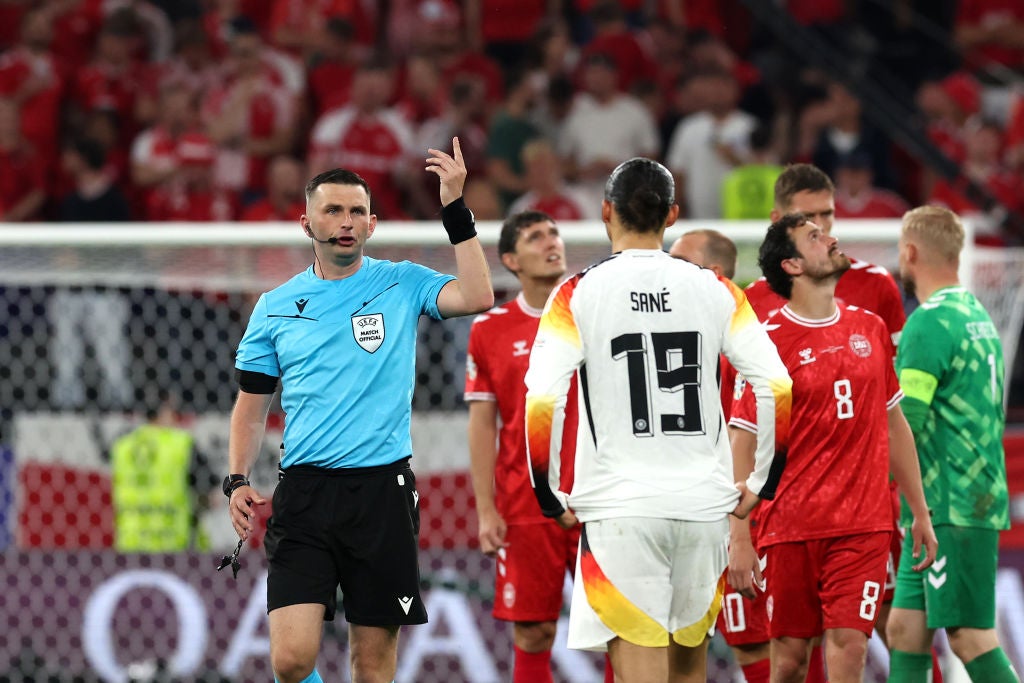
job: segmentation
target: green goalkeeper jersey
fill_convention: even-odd
[[[1008,494],[1003,445],[1005,418],[1003,403],[1004,361],[998,333],[989,315],[975,296],[959,285],[938,290],[907,318],[898,349],[896,368],[905,397],[902,406],[915,438],[926,498],[933,515],[933,524],[1000,529],[1009,528]],[[909,525],[911,517],[904,501],[903,523]]]

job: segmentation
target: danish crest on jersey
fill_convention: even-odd
[[[852,334],[849,339],[849,345],[852,351],[859,357],[866,358],[870,356],[872,352],[872,346],[869,340],[861,334]]]
[[[382,313],[352,316],[351,320],[353,333],[356,343],[367,352],[374,353],[383,343],[385,336],[384,318]]]

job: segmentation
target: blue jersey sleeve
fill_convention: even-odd
[[[270,376],[279,377],[281,372],[277,354],[273,344],[268,323],[268,311],[266,299],[266,293],[259,298],[250,317],[249,323],[237,350],[235,366],[237,369],[262,373]]]
[[[399,264],[402,269],[402,280],[411,284],[420,306],[421,315],[427,315],[436,320],[443,319],[437,307],[437,298],[442,288],[449,282],[455,280],[455,276],[440,273],[425,266],[407,261],[403,261]]]

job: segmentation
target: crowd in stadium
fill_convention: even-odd
[[[894,217],[919,202],[938,202],[977,220],[981,242],[1001,244],[1019,241],[1020,170],[1024,162],[1024,97],[1014,92],[1011,79],[1024,64],[1024,4],[1010,0],[955,0],[895,3],[793,0],[763,4],[791,28],[789,44],[774,36],[757,5],[737,0],[391,0],[190,0],[5,0],[0,3],[0,215],[3,221],[156,221],[293,220],[301,213],[303,180],[334,165],[361,173],[375,190],[374,210],[383,219],[421,219],[436,215],[436,196],[422,162],[427,148],[460,136],[469,170],[467,201],[480,219],[500,219],[510,209],[543,209],[559,220],[596,218],[601,183],[617,162],[638,154],[662,160],[678,176],[685,218],[745,217],[753,198],[723,199],[723,180],[735,168],[811,161],[837,182],[837,217]],[[870,70],[884,72],[913,109],[928,152],[940,150],[954,163],[946,173],[893,137],[871,112],[883,104],[866,96],[855,74],[838,72],[815,45],[862,57]]]

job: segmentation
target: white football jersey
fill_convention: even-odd
[[[790,407],[790,378],[775,348],[738,287],[715,274],[659,250],[627,250],[614,255],[564,282],[552,293],[543,313],[526,377],[528,453],[548,453],[549,472],[532,472],[535,491],[545,513],[553,517],[569,506],[582,521],[631,516],[711,521],[734,510],[738,497],[717,379],[720,352],[724,354],[755,389],[759,423],[771,427],[759,431],[754,470],[746,484],[763,498],[772,498],[781,473]],[[558,491],[562,416],[572,374],[578,371],[580,415],[572,492]]]

